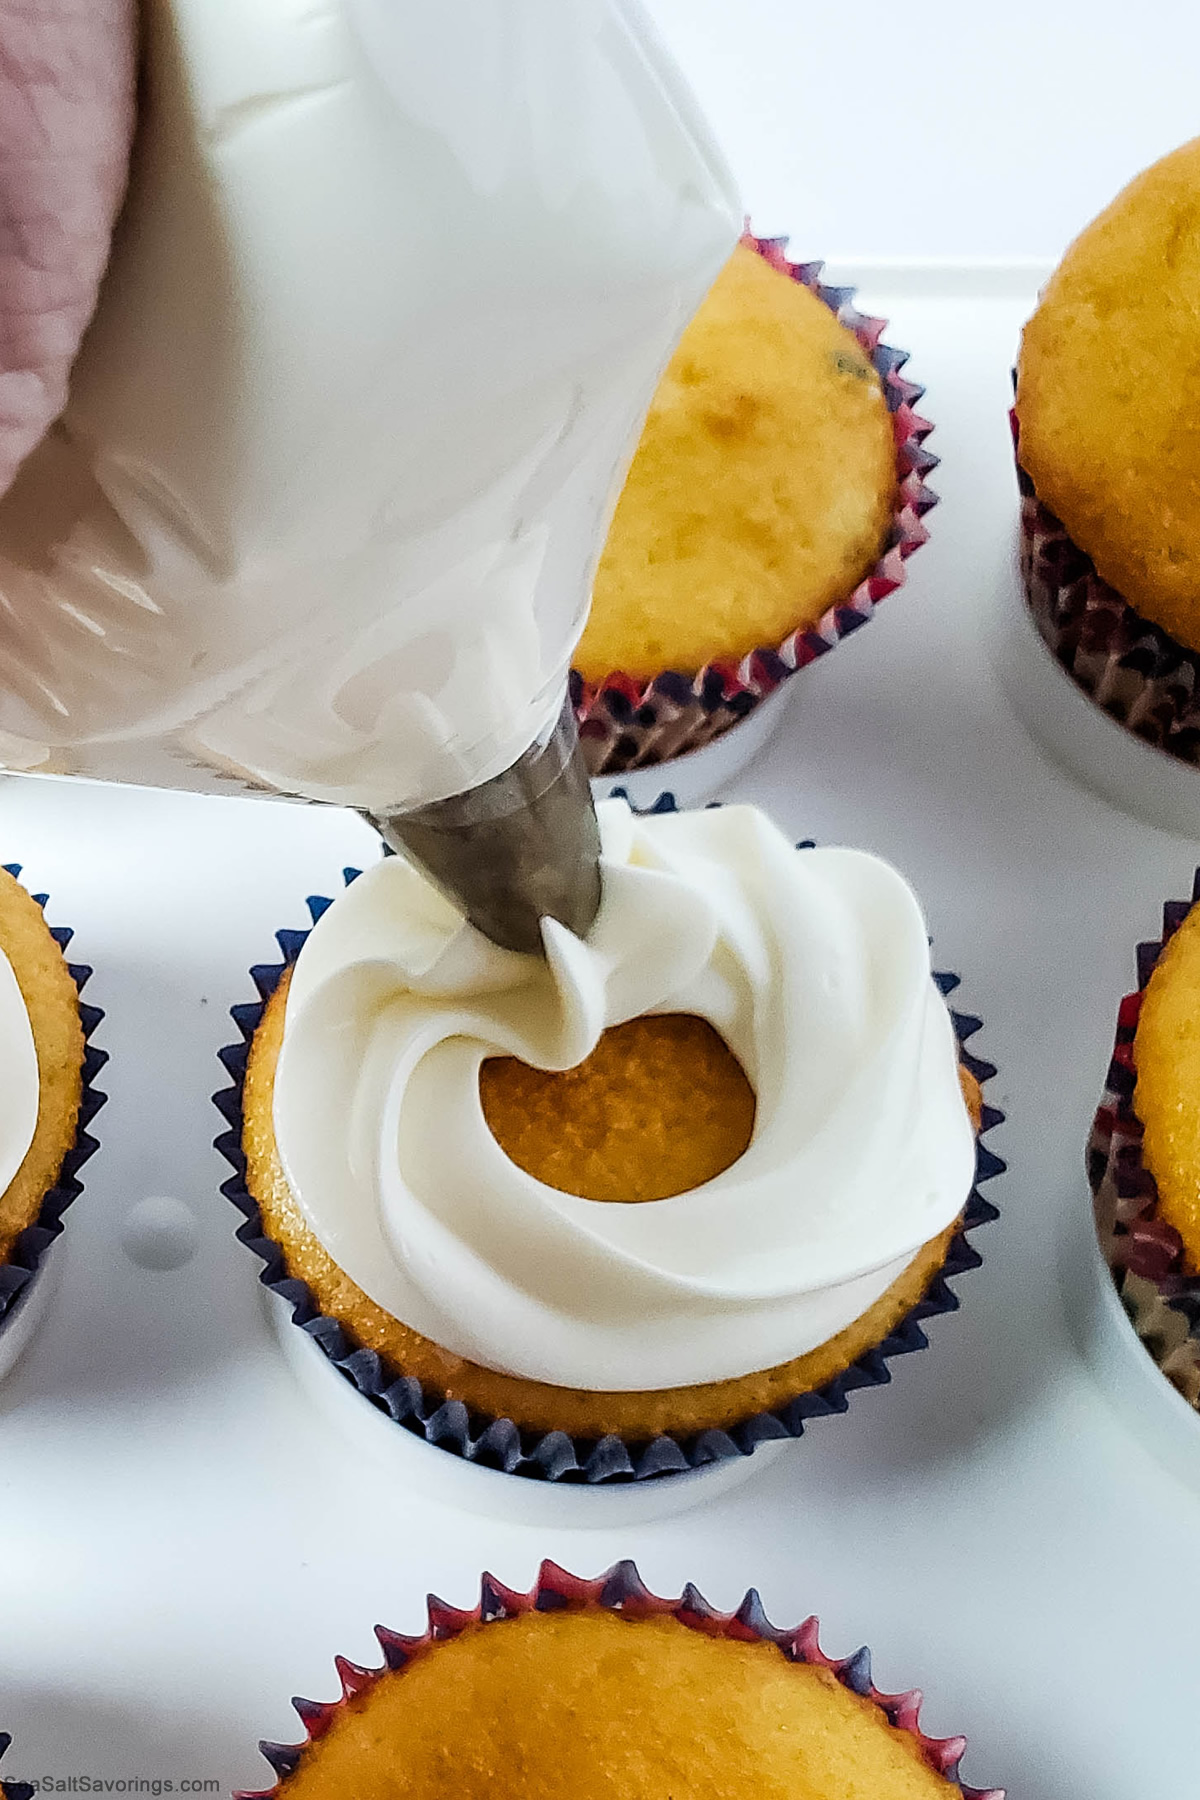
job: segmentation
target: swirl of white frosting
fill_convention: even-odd
[[[395,1317],[456,1354],[508,1373],[588,1390],[644,1390],[734,1378],[809,1351],[861,1316],[964,1205],[974,1174],[974,1135],[958,1083],[956,1042],[946,1008],[932,980],[924,917],[903,878],[876,857],[844,849],[797,851],[758,810],[740,806],[644,819],[617,801],[602,806],[604,900],[587,941],[544,921],[545,961],[497,949],[474,930],[401,858],[387,859],[363,876],[318,921],[293,970],[273,1103],[281,1163],[300,1209],[323,1245],[361,1290]],[[740,1160],[701,1187],[651,1204],[596,1203],[547,1188],[507,1159],[486,1124],[479,1093],[480,1063],[499,1052],[548,1070],[576,1066],[607,1027],[649,1012],[689,1012],[710,1021],[741,1061],[758,1097],[753,1139]]]
[[[38,1117],[40,1087],[36,1048],[28,1012],[10,962],[0,949],[0,1123],[0,1194],[4,1193],[18,1171],[31,1145]]]

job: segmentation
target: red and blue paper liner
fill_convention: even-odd
[[[826,610],[816,624],[794,630],[781,643],[760,647],[740,659],[714,659],[696,674],[664,670],[647,683],[619,670],[592,684],[572,670],[571,689],[588,769],[592,777],[614,775],[659,764],[706,745],[738,724],[787,680],[866,624],[880,603],[905,583],[907,558],[929,537],[923,521],[938,499],[925,480],[940,460],[924,446],[934,426],[914,410],[925,389],[901,376],[910,355],[881,342],[887,322],[858,312],[853,304],[855,289],[822,284],[823,262],[792,263],[785,254],[788,238],[761,239],[747,233],[743,240],[773,266],[814,293],[855,337],[880,377],[895,436],[897,491],[885,549],[871,571],[844,600]]]
[[[6,1782],[0,1775],[0,1800],[34,1800],[35,1789],[28,1784],[10,1781]],[[2,1760],[10,1747],[12,1740],[10,1734],[0,1731],[0,1760]]]
[[[292,1701],[306,1734],[304,1743],[289,1746],[263,1741],[259,1747],[278,1778],[270,1789],[236,1794],[233,1800],[276,1800],[302,1762],[308,1746],[322,1737],[345,1707],[384,1680],[468,1629],[540,1612],[607,1610],[631,1621],[671,1616],[686,1628],[714,1638],[775,1644],[786,1661],[827,1669],[845,1689],[876,1706],[892,1727],[911,1736],[927,1766],[957,1789],[963,1800],[1005,1800],[1004,1789],[972,1787],[958,1773],[967,1745],[964,1737],[932,1738],[920,1728],[921,1691],[916,1689],[895,1695],[882,1692],[872,1683],[870,1651],[864,1646],[846,1658],[833,1658],[819,1646],[819,1621],[811,1616],[793,1630],[772,1625],[755,1590],[749,1590],[735,1613],[717,1611],[690,1582],[678,1599],[662,1599],[649,1592],[632,1561],[624,1560],[594,1579],[576,1577],[549,1561],[542,1563],[537,1581],[529,1593],[512,1592],[487,1573],[482,1577],[479,1601],[472,1610],[459,1610],[430,1595],[427,1602],[427,1630],[419,1636],[406,1636],[380,1626],[374,1629],[384,1662],[372,1670],[339,1658],[334,1659],[342,1694],[333,1702]]]
[[[1015,410],[1010,413],[1020,493],[1020,565],[1028,607],[1041,638],[1065,673],[1105,713],[1145,742],[1187,765],[1200,766],[1200,657],[1140,614],[1099,575],[1090,556],[1074,542],[1064,524],[1040,501],[1033,482],[1019,461],[1019,426]]]
[[[1165,947],[1200,897],[1200,874],[1197,870],[1191,901],[1168,902],[1164,907],[1162,938],[1137,946],[1138,989],[1121,1001],[1114,1053],[1088,1146],[1088,1170],[1101,1248],[1125,1310],[1143,1346],[1167,1378],[1193,1407],[1200,1411],[1200,1275],[1188,1272],[1183,1242],[1177,1230],[1159,1216],[1157,1185],[1143,1158],[1143,1127],[1134,1109],[1135,1080],[1134,1043],[1145,991]]]
[[[45,1195],[36,1220],[19,1235],[7,1263],[0,1263],[0,1339],[19,1317],[51,1248],[62,1232],[64,1215],[83,1190],[80,1172],[99,1144],[87,1129],[108,1097],[93,1086],[96,1078],[108,1059],[108,1054],[89,1041],[104,1017],[102,1010],[80,999],[79,1012],[85,1043],[82,1076],[83,1084],[75,1138],[63,1161],[56,1184]],[[68,969],[80,997],[93,972],[90,966],[68,962]],[[74,933],[70,928],[50,927],[50,933],[64,955]],[[2,865],[12,878],[20,880],[20,864]],[[33,895],[36,904],[44,910],[48,895]]]
[[[218,1052],[232,1083],[212,1098],[229,1127],[214,1142],[234,1171],[220,1189],[244,1217],[236,1235],[261,1261],[260,1282],[290,1308],[293,1325],[307,1334],[362,1396],[396,1425],[436,1447],[480,1466],[534,1480],[595,1485],[660,1479],[752,1453],[763,1442],[800,1438],[811,1419],[846,1413],[852,1392],[889,1383],[891,1359],[926,1348],[925,1323],[961,1304],[949,1282],[982,1262],[968,1235],[999,1215],[979,1189],[1002,1172],[1005,1165],[983,1140],[1004,1116],[985,1104],[977,1143],[975,1183],[944,1263],[924,1295],[892,1333],[821,1388],[800,1393],[777,1408],[755,1414],[728,1429],[708,1429],[690,1436],[665,1434],[638,1443],[613,1435],[597,1439],[574,1437],[561,1430],[540,1433],[523,1430],[513,1420],[478,1414],[460,1401],[426,1389],[414,1377],[393,1374],[374,1350],[357,1345],[338,1321],[322,1313],[306,1282],[288,1275],[280,1246],[265,1232],[259,1207],[246,1185],[246,1160],[242,1146],[244,1082],[249,1050],[268,1001],[307,939],[308,930],[282,930],[276,934],[283,961],[255,966],[250,972],[259,998],[230,1009],[240,1040]],[[996,1076],[996,1067],[972,1054],[966,1046],[982,1028],[981,1019],[951,1009],[962,1062],[981,1084]],[[306,902],[314,925],[331,901],[315,895]],[[947,997],[960,985],[958,976],[940,973],[934,979]],[[664,795],[656,811],[674,807]],[[345,870],[348,885],[360,871]]]

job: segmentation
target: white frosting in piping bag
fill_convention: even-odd
[[[506,769],[556,718],[612,503],[662,366],[738,237],[742,214],[726,169],[679,76],[658,49],[637,0],[142,0],[145,55],[132,183],[96,315],[73,371],[67,410],[0,504],[0,759],[5,765],[164,785],[212,787],[212,768],[262,785],[384,813],[462,791]]]
[[[822,1343],[862,1314],[963,1207],[974,1175],[974,1133],[959,1089],[957,1049],[948,1012],[932,981],[925,920],[900,875],[870,855],[843,849],[799,851],[753,807],[636,819],[620,801],[602,806],[604,903],[586,942],[545,921],[546,961],[499,950],[476,932],[402,859],[388,859],[360,878],[322,917],[301,952],[291,982],[273,1114],[283,1169],[306,1219],[339,1265],[380,1307],[448,1349],[484,1366],[588,1390],[643,1390],[730,1378],[779,1363]],[[549,1189],[511,1163],[489,1132],[478,1092],[479,1065],[498,1051],[553,1070],[581,1062],[605,1028],[646,1012],[690,1012],[711,1021],[741,1061],[758,1095],[754,1136],[743,1157],[715,1179],[676,1198],[636,1205],[595,1203]]]
[[[27,1009],[11,966],[4,952],[0,949],[0,1195],[6,1190],[19,1169],[32,1142],[37,1121],[40,1089],[36,1049]]]

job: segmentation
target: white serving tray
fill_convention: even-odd
[[[467,1604],[482,1568],[526,1586],[543,1555],[588,1573],[629,1554],[661,1592],[690,1580],[728,1607],[753,1583],[780,1622],[819,1612],[835,1652],[870,1641],[881,1688],[925,1687],[927,1730],[969,1735],[965,1779],[1043,1800],[1151,1800],[1196,1792],[1200,1736],[1194,1620],[1200,1615],[1200,1500],[1128,1431],[1074,1346],[1057,1276],[1060,1239],[1088,1205],[1082,1155],[1139,938],[1155,933],[1162,899],[1188,893],[1200,846],[1119,814],[1049,764],[1012,713],[985,651],[988,606],[1008,567],[1016,502],[1006,419],[1012,351],[1042,271],[1030,265],[846,270],[927,385],[941,502],[903,588],[865,629],[792,682],[777,736],[726,796],[762,802],[791,834],[872,847],[900,865],[925,898],[939,966],[962,972],[962,1005],[985,1016],[979,1051],[1001,1065],[995,1095],[1010,1121],[994,1142],[1012,1167],[990,1190],[1003,1218],[977,1235],[985,1266],[958,1281],[963,1310],[931,1322],[931,1349],[894,1363],[891,1387],[854,1395],[848,1416],[820,1422],[740,1486],[669,1520],[527,1523],[457,1508],[414,1456],[403,1471],[314,1403],[287,1367],[260,1302],[255,1258],[235,1243],[208,1095],[223,1081],[214,1052],[232,1037],[227,1006],[251,996],[247,965],[272,958],[274,927],[305,924],[304,895],[337,890],[342,866],[377,854],[369,829],[348,815],[267,802],[184,798],[12,778],[0,783],[0,845],[77,934],[71,953],[97,969],[88,996],[108,1012],[97,1038],[112,1054],[85,1195],[69,1215],[48,1317],[0,1397],[0,1724],[15,1734],[6,1773],[266,1784],[255,1738],[299,1736],[288,1696],[334,1693],[333,1653],[372,1662],[374,1621],[418,1630],[426,1589]],[[177,1199],[189,1219],[143,1201]]]

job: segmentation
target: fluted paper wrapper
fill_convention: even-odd
[[[915,1689],[901,1694],[886,1694],[872,1684],[870,1651],[864,1646],[846,1658],[833,1658],[819,1646],[819,1621],[811,1616],[795,1629],[779,1628],[769,1621],[757,1592],[751,1589],[733,1614],[720,1613],[689,1583],[678,1599],[660,1599],[645,1587],[633,1562],[625,1560],[594,1579],[579,1578],[546,1561],[536,1583],[529,1593],[511,1592],[488,1574],[482,1578],[479,1602],[471,1610],[458,1610],[431,1596],[427,1603],[427,1630],[419,1636],[405,1636],[382,1627],[375,1628],[383,1659],[381,1667],[369,1670],[340,1658],[334,1659],[342,1691],[334,1702],[293,1701],[306,1735],[303,1744],[284,1745],[263,1741],[259,1747],[278,1778],[270,1789],[236,1794],[233,1800],[272,1800],[285,1793],[288,1779],[299,1768],[308,1746],[327,1732],[339,1713],[376,1683],[469,1628],[490,1625],[527,1614],[552,1611],[606,1609],[630,1620],[671,1616],[687,1628],[711,1637],[774,1643],[787,1661],[828,1669],[842,1686],[877,1707],[891,1726],[910,1735],[927,1765],[957,1789],[963,1800],[1005,1800],[1004,1789],[968,1786],[959,1773],[967,1742],[962,1736],[939,1739],[927,1735],[920,1727],[921,1692]]]
[[[1032,480],[1020,464],[1019,428],[1015,410],[1010,414],[1021,498],[1020,529],[1021,572],[1027,602],[1040,636],[1065,672],[1109,716],[1149,744],[1187,764],[1200,767],[1200,657],[1143,616],[1099,575],[1090,556],[1075,544],[1065,526],[1039,499]]]
[[[659,764],[706,745],[736,726],[779,686],[866,624],[882,601],[905,583],[907,558],[929,537],[923,521],[938,499],[925,480],[940,460],[924,446],[934,426],[914,410],[925,390],[900,375],[910,356],[881,342],[887,321],[860,313],[854,306],[854,289],[823,284],[821,262],[792,263],[785,254],[787,238],[762,239],[747,233],[743,240],[775,267],[814,293],[854,335],[879,375],[892,420],[896,449],[897,491],[884,552],[866,577],[812,625],[791,631],[781,642],[760,646],[739,660],[714,660],[693,675],[665,669],[647,683],[621,671],[612,671],[601,682],[589,683],[573,670],[571,690],[590,774],[609,776]]]
[[[1139,988],[1121,1001],[1113,1056],[1088,1146],[1088,1168],[1101,1247],[1124,1307],[1141,1342],[1167,1378],[1193,1407],[1200,1411],[1200,1276],[1188,1272],[1180,1233],[1159,1216],[1157,1187],[1142,1155],[1143,1128],[1133,1106],[1136,1077],[1132,1050],[1145,991],[1163,950],[1200,896],[1200,873],[1198,869],[1191,901],[1168,902],[1164,908],[1162,937],[1137,946]]]
[[[5,1780],[0,1771],[0,1800],[34,1800],[35,1789],[26,1783]],[[12,1740],[10,1734],[0,1731],[0,1762],[4,1758],[11,1745]]]
[[[8,1262],[0,1264],[0,1336],[16,1321],[53,1243],[62,1234],[64,1214],[83,1190],[80,1171],[99,1145],[87,1129],[108,1097],[93,1086],[96,1078],[108,1059],[107,1053],[89,1042],[104,1016],[102,1010],[81,1001],[79,1009],[85,1040],[85,1052],[82,1071],[83,1085],[75,1139],[63,1162],[56,1185],[45,1194],[37,1219],[19,1235]],[[94,971],[87,965],[68,963],[69,972],[80,995]],[[50,933],[64,954],[74,934],[70,928],[51,926]],[[20,864],[7,864],[4,871],[19,880]],[[49,896],[41,894],[32,896],[44,911]]]
[[[597,1440],[570,1436],[562,1431],[532,1434],[509,1419],[485,1416],[388,1368],[375,1351],[357,1345],[337,1320],[321,1313],[307,1284],[288,1275],[279,1246],[265,1233],[259,1208],[246,1185],[246,1162],[242,1147],[244,1082],[249,1046],[285,968],[295,961],[309,933],[305,929],[276,933],[283,960],[251,969],[258,999],[231,1008],[240,1039],[218,1053],[232,1083],[213,1097],[228,1127],[214,1142],[234,1171],[221,1188],[244,1218],[236,1236],[260,1259],[260,1281],[291,1308],[294,1326],[308,1334],[345,1378],[394,1423],[447,1453],[523,1478],[593,1484],[659,1479],[753,1452],[761,1442],[801,1437],[809,1420],[846,1412],[853,1390],[888,1384],[892,1359],[927,1347],[926,1321],[960,1306],[950,1281],[982,1262],[969,1234],[999,1215],[980,1190],[1005,1168],[984,1140],[1004,1115],[985,1103],[978,1137],[975,1183],[944,1264],[924,1295],[889,1336],[821,1388],[799,1393],[785,1405],[752,1415],[728,1430],[710,1429],[691,1436],[662,1435],[639,1443],[611,1435]],[[980,1018],[951,1009],[963,1064],[982,1084],[996,1075],[995,1067],[973,1055],[967,1045],[981,1029]],[[943,995],[949,996],[960,985],[957,975],[934,976]],[[313,924],[331,902],[312,896],[307,903]],[[347,883],[359,872],[346,870]]]

